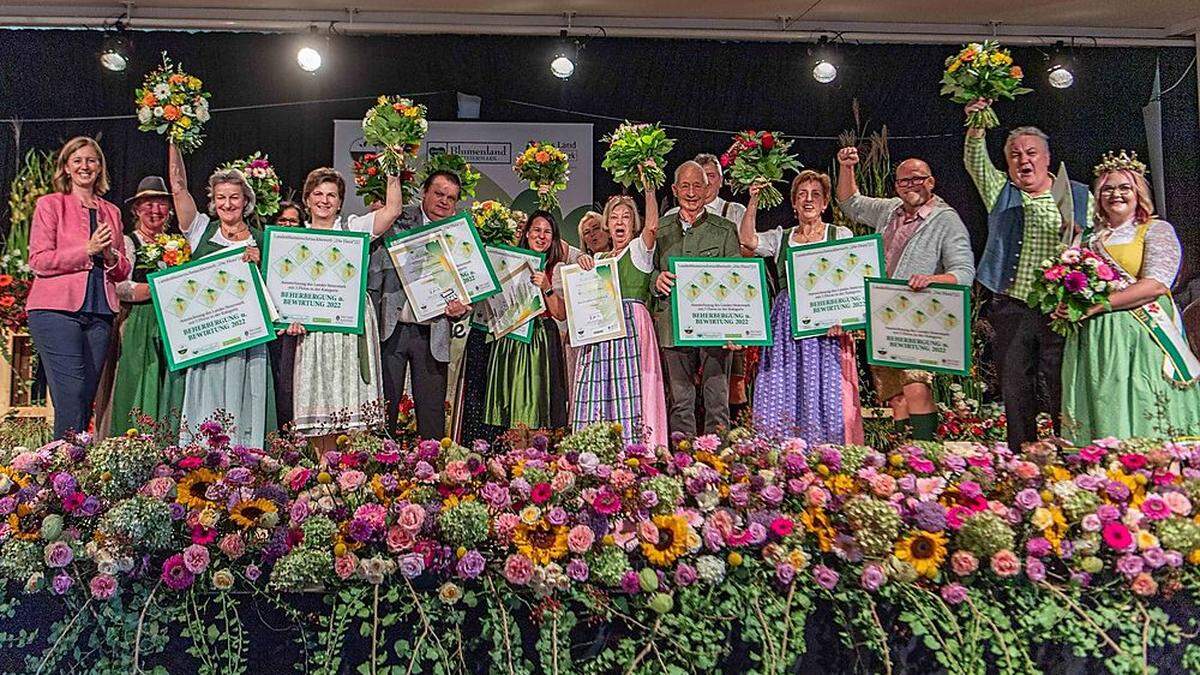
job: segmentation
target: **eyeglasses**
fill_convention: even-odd
[[[1121,184],[1117,185],[1107,185],[1101,188],[1099,192],[1103,195],[1111,195],[1119,193],[1124,194],[1132,194],[1135,190],[1134,186],[1127,184]]]
[[[289,218],[279,218],[275,221],[277,225],[289,225],[287,224],[296,225],[300,223],[299,219]]]
[[[907,187],[919,185],[923,183],[931,177],[927,175],[925,176],[914,176],[906,178],[897,178],[895,181],[896,185],[903,187]]]

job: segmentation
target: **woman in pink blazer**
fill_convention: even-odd
[[[55,192],[38,199],[30,233],[29,264],[35,275],[27,300],[29,330],[46,372],[55,414],[55,437],[61,437],[69,430],[86,432],[112,331],[112,322],[118,308],[115,284],[128,278],[132,267],[124,252],[120,211],[116,206],[100,197],[108,191],[108,179],[103,152],[95,139],[80,136],[69,140],[60,151],[53,181]]]

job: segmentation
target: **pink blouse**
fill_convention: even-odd
[[[29,264],[35,275],[26,306],[27,310],[56,310],[74,312],[82,308],[93,263],[86,250],[90,235],[89,211],[76,196],[54,192],[38,199],[31,228],[29,247]],[[108,304],[114,313],[119,309],[115,283],[129,278],[132,266],[123,249],[123,238],[120,212],[115,205],[97,197],[98,227],[109,227],[112,235],[112,249],[117,258],[115,264],[105,267],[105,293]]]

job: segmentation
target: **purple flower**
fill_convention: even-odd
[[[936,502],[919,502],[913,510],[912,517],[914,524],[919,528],[928,532],[938,532],[946,529],[946,515],[944,507]]]
[[[46,545],[44,552],[45,563],[50,567],[55,568],[62,568],[68,565],[74,558],[72,549],[66,542],[60,541],[56,541]]]
[[[820,462],[824,464],[834,471],[840,470],[842,459],[841,453],[837,450],[831,447],[826,446],[820,450]]]
[[[795,578],[796,570],[792,564],[787,562],[780,562],[775,568],[776,580],[782,585],[786,586],[791,584]]]
[[[558,526],[565,524],[568,518],[568,514],[565,509],[559,506],[555,506],[546,511],[546,519],[551,525]]]
[[[52,578],[51,588],[53,592],[58,595],[63,595],[70,589],[73,584],[73,580],[72,577],[65,573],[61,573]]]
[[[1128,500],[1131,494],[1129,488],[1123,483],[1116,481],[1109,481],[1104,488],[1106,495],[1114,501],[1118,501],[1122,502]]]
[[[370,522],[361,518],[354,518],[349,525],[349,533],[352,538],[357,541],[362,542],[368,541],[372,536],[374,529]]]
[[[781,503],[784,497],[784,493],[780,487],[774,484],[765,486],[759,494],[765,504],[771,507],[776,507]]]
[[[812,573],[814,580],[818,585],[827,590],[831,590],[837,585],[839,578],[838,573],[832,569],[819,563],[812,568]]]
[[[422,460],[417,463],[414,469],[414,477],[420,480],[429,480],[435,475],[434,467],[427,462]]]
[[[1183,563],[1183,556],[1179,551],[1169,550],[1164,553],[1164,562],[1168,567],[1175,568],[1181,567]]]
[[[863,588],[873,592],[878,590],[886,580],[886,576],[881,566],[874,563],[865,566],[860,576],[860,582]]]
[[[495,482],[488,482],[480,489],[480,495],[487,504],[494,509],[499,510],[507,508],[511,502],[510,494],[507,488]]]
[[[531,441],[532,447],[540,452],[545,452],[549,445],[549,440],[545,434],[539,433],[534,435]]]
[[[483,572],[485,565],[485,558],[476,550],[469,550],[463,557],[459,559],[456,566],[456,570],[459,576],[465,579],[473,579],[479,576]]]
[[[235,467],[228,472],[225,476],[225,481],[233,485],[248,485],[253,479],[253,474],[247,467]]]
[[[641,586],[638,573],[629,569],[624,575],[621,580],[621,587],[624,592],[631,595],[639,592]]]
[[[77,487],[77,483],[73,476],[65,472],[61,472],[54,475],[52,483],[55,493],[60,497],[64,497],[76,491]]]
[[[1037,490],[1030,488],[1026,488],[1017,493],[1015,500],[1016,504],[1021,508],[1027,511],[1032,511],[1042,505],[1042,500],[1040,495]]]
[[[245,569],[245,577],[252,582],[256,581],[261,576],[261,570],[256,564],[249,564]]]
[[[674,572],[674,581],[677,586],[688,586],[695,582],[697,578],[697,572],[694,567],[686,563],[680,563],[676,568]]]
[[[80,513],[85,516],[94,516],[99,510],[101,505],[99,500],[96,497],[89,495],[84,500],[79,509]]]
[[[573,558],[568,563],[565,570],[568,577],[574,581],[584,583],[589,578],[590,572],[589,567],[583,559],[577,558]]]
[[[951,583],[942,587],[940,591],[940,595],[945,602],[950,605],[958,605],[965,601],[968,597],[967,590],[963,585],[956,583]]]
[[[1073,294],[1077,294],[1087,287],[1088,283],[1088,278],[1083,272],[1077,271],[1073,271],[1063,276],[1063,285],[1066,290]]]
[[[659,500],[657,493],[651,490],[643,490],[639,496],[639,500],[643,508],[650,509],[657,505]]]
[[[188,588],[194,581],[194,574],[188,570],[184,563],[182,554],[174,554],[165,560],[162,565],[161,580],[170,588],[174,590],[182,590]]]
[[[1052,548],[1050,543],[1045,537],[1035,537],[1026,542],[1026,551],[1029,555],[1040,558],[1049,554]]]
[[[180,520],[184,518],[187,512],[185,506],[177,502],[173,502],[168,507],[170,514],[171,520]]]
[[[424,559],[420,554],[414,553],[409,553],[400,557],[399,562],[399,567],[402,575],[408,579],[413,579],[420,575],[424,570]]]
[[[0,515],[8,515],[14,511],[16,504],[15,498],[11,496],[7,496],[3,498],[0,498]]]
[[[1105,504],[1097,508],[1096,514],[1102,522],[1109,523],[1119,521],[1121,517],[1121,510],[1117,506],[1110,504]],[[1117,484],[1124,488],[1126,487],[1123,484]],[[1128,494],[1127,488],[1125,493]]]
[[[1091,574],[1084,572],[1075,572],[1071,574],[1071,581],[1080,586],[1089,586],[1091,581]]]
[[[1155,547],[1144,550],[1141,554],[1147,566],[1153,569],[1157,569],[1163,566],[1166,562],[1166,556],[1164,550],[1158,547]]]
[[[1038,582],[1044,580],[1046,576],[1046,568],[1044,563],[1037,558],[1032,557],[1028,557],[1025,562],[1025,572],[1027,576],[1031,581]]]
[[[1130,576],[1134,576],[1143,571],[1144,564],[1141,557],[1133,554],[1128,554],[1121,557],[1117,560],[1117,569],[1123,574]]]

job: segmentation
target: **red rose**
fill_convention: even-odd
[[[721,155],[720,159],[720,163],[723,168],[728,168],[731,163],[730,154],[726,153]]]
[[[370,176],[374,176],[378,173],[378,169],[376,167],[372,166],[367,169],[367,174]]]
[[[748,139],[745,144],[746,149],[753,149],[758,147],[758,141],[752,139]]]
[[[0,307],[7,308],[12,307],[15,303],[15,298],[10,295],[0,296]]]
[[[774,147],[775,143],[775,139],[771,133],[765,133],[761,139],[761,144],[764,150],[770,150]]]

